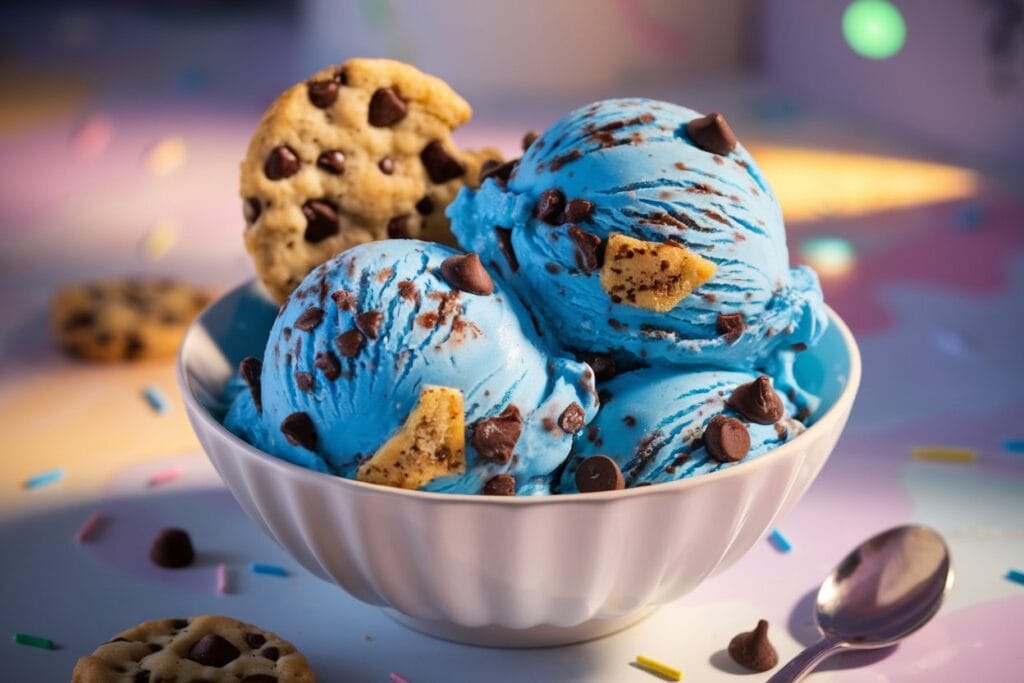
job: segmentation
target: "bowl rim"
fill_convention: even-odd
[[[627,500],[641,496],[674,494],[705,483],[743,475],[759,467],[767,467],[784,457],[795,457],[802,443],[809,441],[811,436],[823,433],[845,412],[849,412],[860,384],[862,371],[860,351],[852,332],[839,315],[825,303],[825,309],[830,322],[839,332],[849,360],[849,371],[846,383],[833,405],[813,424],[800,434],[770,452],[773,457],[760,457],[713,472],[654,485],[612,491],[525,496],[501,496],[423,491],[378,485],[307,469],[272,455],[250,444],[227,429],[202,405],[189,387],[185,373],[184,353],[187,342],[214,305],[224,298],[252,285],[253,281],[249,280],[227,291],[207,307],[188,327],[176,359],[176,378],[188,413],[201,423],[202,428],[231,443],[234,450],[264,466],[275,468],[283,475],[304,480],[312,485],[336,487],[340,491],[391,496],[428,502],[517,506],[555,505],[577,503],[599,503],[614,500]],[[193,431],[199,432],[201,427],[193,422]]]

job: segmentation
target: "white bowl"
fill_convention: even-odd
[[[737,562],[805,492],[832,451],[851,409],[861,376],[859,352],[850,331],[831,310],[829,331],[819,344],[800,355],[796,372],[803,385],[823,397],[821,414],[805,433],[758,459],[711,474],[660,485],[616,492],[516,498],[430,493],[382,487],[313,472],[268,455],[237,438],[220,424],[224,409],[219,396],[242,356],[260,355],[277,309],[254,283],[232,290],[208,308],[190,328],[180,352],[178,374],[189,419],[214,466],[247,514],[313,574],[337,584],[362,601],[388,608],[393,617],[424,633],[463,642],[502,646],[541,646],[568,643],[606,635],[638,621],[657,606],[683,596],[709,576]]]

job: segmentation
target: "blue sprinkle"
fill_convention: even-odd
[[[1010,569],[1006,574],[1005,578],[1009,580],[1019,584],[1024,585],[1024,572],[1014,569]]]
[[[1003,443],[1003,449],[1009,453],[1018,454],[1024,454],[1024,439],[1006,439]]]
[[[281,577],[288,577],[288,571],[284,568],[276,565],[261,563],[251,563],[250,568],[252,573],[269,575]]]
[[[64,471],[58,468],[34,475],[27,479],[23,484],[23,488],[28,489],[34,489],[39,488],[53,484],[61,480],[64,475]]]
[[[959,207],[954,214],[954,221],[956,228],[962,231],[970,231],[979,227],[984,223],[986,217],[984,209],[978,203],[970,202]]]
[[[789,553],[792,549],[792,545],[788,539],[784,536],[780,530],[774,529],[768,537],[769,542],[780,552],[785,553]]]
[[[170,409],[170,405],[167,399],[156,385],[149,385],[143,390],[143,394],[150,406],[159,414],[166,414]]]

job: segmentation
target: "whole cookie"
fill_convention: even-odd
[[[79,659],[72,675],[72,683],[169,683],[198,680],[208,683],[315,683],[315,678],[304,657],[292,644],[254,626],[227,617],[207,615],[184,619],[167,619],[145,622],[119,634],[98,648],[92,655]]]
[[[443,211],[464,184],[475,184],[484,160],[501,158],[497,151],[466,152],[455,147],[450,131],[469,120],[472,108],[444,82],[403,63],[384,59],[352,59],[339,66],[329,67],[285,91],[263,115],[241,167],[241,193],[246,224],[245,242],[261,279],[275,298],[282,302],[311,269],[352,245],[372,240],[409,237],[454,243]]]
[[[208,295],[192,285],[165,279],[147,281],[131,279],[123,279],[68,285],[58,291],[52,306],[52,325],[61,347],[68,353],[76,357],[100,361],[122,361],[170,357],[174,355],[189,324],[209,301]]]

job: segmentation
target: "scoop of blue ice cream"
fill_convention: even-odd
[[[464,188],[448,209],[453,232],[463,247],[477,252],[512,285],[566,346],[579,351],[610,354],[625,362],[675,366],[760,367],[778,351],[815,343],[828,324],[816,275],[806,267],[789,268],[782,214],[772,191],[742,144],[722,156],[702,149],[687,133],[687,124],[702,116],[694,110],[645,98],[601,101],[570,113],[531,144],[513,172],[487,179],[478,190]],[[716,266],[713,276],[668,311],[660,312],[614,300],[601,283],[602,251],[613,232],[648,242],[680,244]]]
[[[463,392],[466,471],[438,477],[420,487],[425,490],[478,494],[495,475],[512,474],[519,495],[550,492],[552,474],[570,452],[572,435],[595,416],[597,399],[589,366],[552,352],[516,296],[495,276],[490,294],[477,294],[455,288],[441,272],[443,261],[461,253],[440,245],[411,240],[391,240],[364,244],[344,252],[312,271],[286,302],[270,332],[261,368],[248,367],[252,391],[238,391],[224,421],[227,428],[269,453],[310,469],[355,478],[358,468],[400,430],[427,387],[449,387]],[[498,442],[514,441],[507,463],[481,455],[474,435],[482,421],[508,414],[516,411],[522,423],[518,436],[498,429]]]
[[[605,455],[614,460],[622,472],[627,487],[667,482],[716,471],[735,463],[716,460],[708,451],[705,434],[710,421],[718,415],[734,418],[742,423],[749,435],[749,450],[740,462],[746,462],[765,454],[803,431],[805,426],[794,418],[794,405],[780,392],[774,392],[782,407],[782,416],[768,425],[752,421],[732,407],[729,402],[734,390],[758,379],[757,372],[699,369],[679,371],[662,368],[641,368],[617,376],[603,385],[601,410],[584,433],[579,437],[561,478],[559,491],[565,493],[578,492],[576,473],[580,463],[590,456]]]

